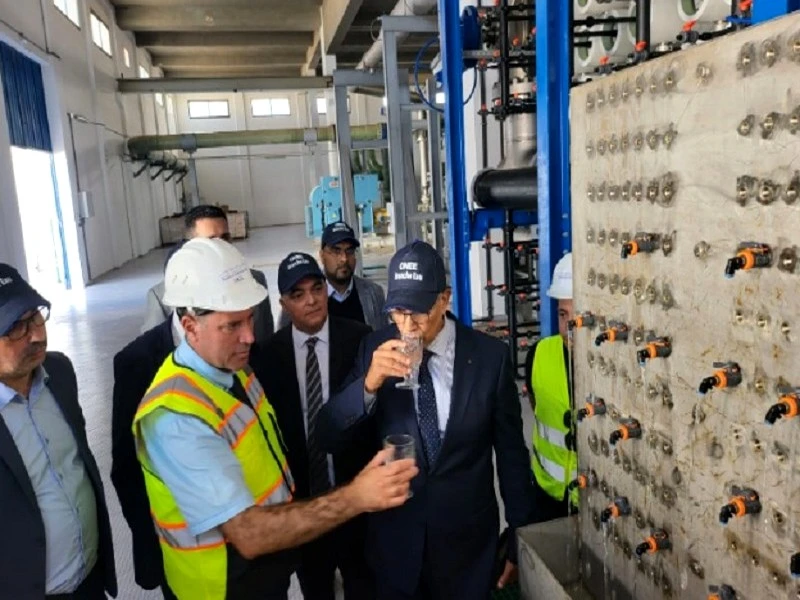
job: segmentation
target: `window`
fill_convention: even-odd
[[[437,92],[435,95],[435,103],[438,105],[444,105],[445,103],[445,93],[443,92]]]
[[[123,60],[125,67],[130,68],[131,64],[130,54],[128,49],[124,47],[123,50]]]
[[[263,98],[259,99],[253,99],[251,103],[252,116],[256,117],[281,116],[287,116],[291,115],[291,107],[289,98]]]
[[[230,118],[229,105],[228,100],[189,100],[188,105],[189,119],[220,118]]]
[[[80,27],[80,15],[78,5],[78,0],[54,0],[54,6],[72,22],[77,26]]]
[[[90,22],[92,38],[94,44],[109,56],[112,54],[111,49],[110,32],[106,24],[92,11],[90,14]]]
[[[324,97],[318,97],[316,100],[317,113],[321,115],[327,114],[327,99]]]
[[[139,78],[146,79],[150,77],[149,71],[143,66],[140,65],[138,70]]]
[[[155,93],[154,96],[155,100],[158,105],[163,107],[164,105],[164,97],[162,93]]]

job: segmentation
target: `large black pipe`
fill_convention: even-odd
[[[645,49],[649,51],[650,40],[651,0],[636,0],[636,44],[644,42]]]
[[[482,208],[501,208],[507,210],[535,210],[537,206],[538,191],[537,184],[537,170],[534,166],[510,169],[489,169],[481,171],[475,178],[473,182],[473,198]]]

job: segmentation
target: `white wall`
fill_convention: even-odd
[[[63,213],[73,284],[81,284],[112,269],[158,245],[158,218],[177,210],[180,193],[173,182],[165,183],[163,175],[152,182],[146,174],[134,179],[133,172],[140,166],[131,164],[124,155],[125,137],[145,133],[166,133],[170,126],[166,107],[156,106],[152,96],[124,96],[116,93],[116,77],[137,77],[139,64],[151,69],[147,52],[135,49],[133,36],[116,28],[111,5],[105,0],[78,0],[81,11],[81,28],[77,27],[55,8],[51,0],[0,0],[0,39],[42,63],[54,151],[59,194]],[[0,258],[24,269],[24,259],[21,255],[21,229],[11,173],[7,127],[3,111],[0,118],[0,197],[2,220],[0,224]],[[89,11],[94,11],[109,27],[112,40],[112,58],[92,44],[89,26]],[[95,214],[85,225],[86,248],[82,245],[79,227],[77,193],[84,190],[91,193]],[[123,47],[128,48],[132,65],[128,68],[123,64]],[[80,115],[86,122],[73,119],[71,136],[69,114]]]
[[[333,174],[329,166],[329,154],[336,152],[332,143],[320,143],[310,147],[300,144],[282,144],[200,150],[196,154],[201,200],[206,203],[227,205],[234,209],[247,210],[250,214],[250,225],[256,227],[304,222],[304,210],[310,192],[322,176]],[[332,115],[311,115],[309,109],[316,111],[316,97],[322,91],[304,92],[291,91],[287,92],[256,92],[185,94],[177,96],[175,107],[179,133],[197,133],[223,131],[312,127],[315,117],[321,126],[334,122]],[[356,125],[382,122],[381,99],[352,94],[351,99],[351,124]],[[208,119],[189,119],[188,104],[190,100],[228,100],[231,117]],[[283,97],[291,99],[291,115],[284,117],[252,117],[251,100],[270,97]]]

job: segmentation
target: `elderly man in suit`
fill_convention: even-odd
[[[0,557],[0,597],[17,599],[68,598],[72,600],[100,600],[106,598],[105,591],[115,597],[117,589],[111,531],[101,478],[87,441],[84,418],[79,404],[76,376],[71,363],[63,354],[47,351],[46,327],[50,306],[10,265],[0,264]]]
[[[226,214],[220,207],[209,205],[200,205],[189,210],[185,216],[185,239],[192,239],[196,237],[218,239],[230,241],[229,227]],[[164,304],[163,300],[165,285],[163,279],[147,291],[145,319],[141,332],[145,332],[162,324],[164,320],[172,316],[172,308]],[[254,319],[254,330],[256,342],[262,344],[274,333],[274,321],[269,296],[255,308]],[[251,268],[251,274],[261,286],[267,289],[266,279],[263,272]]]
[[[327,287],[325,277],[313,257],[302,253],[291,253],[279,266],[278,283],[283,313],[289,316],[291,324],[281,329],[271,338],[260,357],[252,366],[276,412],[280,428],[287,442],[289,464],[295,478],[297,498],[308,498],[352,479],[368,462],[378,449],[374,432],[368,424],[353,435],[353,442],[336,454],[330,455],[322,451],[315,433],[316,418],[321,408],[352,368],[360,342],[371,330],[362,323],[329,315]],[[303,547],[298,576],[305,600],[334,600],[334,577],[337,566],[342,574],[346,600],[372,600],[375,596],[374,585],[364,554],[366,522],[364,517],[358,517],[323,537]]]
[[[515,543],[510,544],[509,560],[499,582],[491,579],[498,542],[499,520],[494,484],[493,451],[495,456],[507,523],[514,529],[532,521],[534,505],[528,454],[523,436],[520,404],[510,364],[508,347],[500,341],[461,325],[446,311],[450,300],[443,260],[431,245],[416,241],[399,250],[390,261],[386,308],[394,324],[370,334],[363,342],[353,370],[343,386],[322,409],[318,426],[324,449],[333,450],[344,444],[364,421],[373,421],[381,438],[393,434],[409,434],[414,439],[420,473],[412,482],[413,497],[403,506],[369,518],[367,556],[378,579],[378,597],[384,600],[435,599],[486,600],[493,585],[502,587],[515,575]],[[424,348],[419,365],[413,365],[400,335],[420,338]],[[418,387],[413,390],[397,388],[398,378],[410,375]]]
[[[353,229],[342,221],[329,224],[323,231],[319,256],[327,283],[328,309],[329,315],[354,320],[366,324],[375,330],[381,328],[387,323],[383,308],[385,296],[382,288],[376,283],[355,275],[358,248],[360,244]],[[279,316],[279,327],[284,327],[289,324],[289,316],[284,309]]]

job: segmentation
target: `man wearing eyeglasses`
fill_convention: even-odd
[[[364,323],[376,330],[386,325],[386,319],[383,309],[385,298],[383,290],[379,285],[355,274],[358,248],[360,244],[353,229],[342,221],[329,224],[323,231],[319,256],[327,282],[328,298],[328,311],[331,316],[348,319]],[[291,321],[286,313],[282,311],[279,318],[279,328],[285,327]]]
[[[46,323],[51,305],[29,285],[13,267],[0,263],[0,557],[0,595],[9,598],[32,598],[84,600],[106,599],[105,591],[115,597],[117,589],[110,524],[100,474],[87,442],[85,421],[79,404],[76,376],[71,362],[63,354],[47,351]]]
[[[231,238],[226,214],[220,207],[209,205],[200,205],[189,210],[185,216],[185,239],[202,238],[230,240]],[[153,328],[163,324],[166,319],[172,318],[173,313],[172,309],[163,303],[164,289],[164,279],[148,290],[144,324],[141,331],[144,333]],[[262,344],[274,333],[274,320],[269,297],[268,297],[256,307],[254,315],[254,331],[257,344]],[[251,269],[251,274],[261,286],[267,289],[266,276],[260,271]]]
[[[532,521],[534,507],[528,453],[522,431],[521,408],[510,364],[508,347],[500,341],[461,325],[448,310],[451,294],[442,257],[429,245],[418,240],[399,250],[390,261],[386,309],[394,323],[365,337],[349,377],[321,410],[317,427],[321,445],[329,452],[350,440],[360,426],[372,420],[381,439],[396,433],[413,436],[420,473],[411,481],[413,495],[403,507],[368,517],[367,556],[377,580],[380,600],[486,600],[493,586],[503,587],[515,577],[516,545],[511,543],[503,574],[493,572],[498,545],[499,517],[494,482],[493,452],[497,462],[498,475],[506,519],[513,530]],[[424,349],[419,364],[413,366],[404,339],[420,338]],[[397,383],[408,376],[416,389],[399,389]]]

